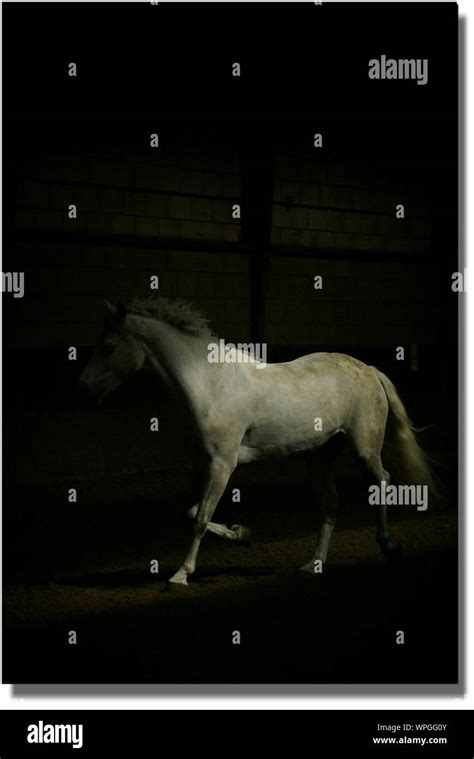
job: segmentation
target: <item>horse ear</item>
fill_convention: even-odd
[[[105,302],[107,313],[112,316],[116,316],[116,308],[110,303],[106,300],[103,302]]]
[[[125,306],[120,302],[117,303],[116,313],[118,317],[123,321],[126,317],[127,313]]]

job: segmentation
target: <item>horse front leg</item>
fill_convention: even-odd
[[[230,528],[223,524],[210,521],[207,527],[207,531],[216,535],[226,540],[236,541],[240,543],[250,543],[251,539],[251,533],[250,529],[242,525],[235,524]],[[199,504],[195,504],[187,513],[193,520],[196,516],[199,508]]]
[[[169,581],[174,584],[187,585],[187,579],[194,572],[201,541],[208,527],[216,507],[225,489],[230,476],[236,465],[236,456],[233,460],[220,456],[212,459],[207,468],[203,495],[197,509],[193,524],[194,537],[187,555],[182,565]]]

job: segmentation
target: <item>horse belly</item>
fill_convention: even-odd
[[[316,412],[309,413],[307,409],[304,413],[294,413],[258,421],[250,427],[243,439],[239,453],[239,463],[266,458],[280,458],[321,446],[342,428],[335,416],[326,414],[324,418]]]
[[[282,457],[321,446],[339,431],[344,431],[351,414],[353,394],[344,372],[333,365],[334,361],[320,360],[315,364],[311,361],[303,361],[282,365],[275,365],[271,372],[265,375],[266,369],[262,369],[259,378],[261,384],[253,410],[253,417],[242,440],[239,461],[250,461],[270,457]]]

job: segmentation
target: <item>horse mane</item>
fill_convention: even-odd
[[[160,296],[151,296],[146,298],[134,298],[127,306],[127,312],[134,315],[138,315],[147,317],[170,324],[181,331],[197,337],[210,338],[214,336],[212,331],[209,326],[209,321],[206,317],[184,300],[179,298],[175,299],[171,299]]]

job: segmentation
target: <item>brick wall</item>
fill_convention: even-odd
[[[26,271],[26,297],[14,302],[15,319],[6,321],[6,338],[15,344],[57,346],[94,344],[103,315],[103,297],[113,300],[149,294],[150,275],[159,275],[161,295],[186,297],[210,317],[216,331],[230,340],[251,340],[250,257],[240,246],[241,223],[231,217],[232,204],[240,201],[240,168],[237,155],[228,149],[187,150],[185,160],[162,149],[142,151],[99,145],[96,153],[75,157],[66,149],[63,155],[44,154],[17,167],[17,197],[16,224],[18,231],[31,230],[29,240],[17,243],[14,270]],[[438,335],[438,271],[431,263],[431,226],[423,189],[410,183],[410,189],[398,186],[389,172],[354,162],[312,156],[286,156],[276,160],[269,272],[266,294],[266,341],[276,345],[330,345],[435,342]],[[77,242],[82,234],[103,237],[108,243]],[[72,202],[78,206],[78,220],[68,220],[67,208]],[[395,219],[395,205],[405,204],[406,219]],[[314,275],[323,276],[323,290],[313,289]],[[61,237],[72,230],[78,238]]]
[[[182,161],[162,158],[163,151],[151,149],[135,157],[127,150],[127,159],[113,153],[99,158],[92,156],[46,156],[28,163],[27,168],[18,171],[17,223],[21,226],[68,231],[131,235],[159,240],[173,238],[228,241],[235,242],[239,239],[239,223],[231,218],[231,203],[240,197],[240,179],[233,155],[220,155],[213,165],[211,160],[204,165],[198,158]],[[72,203],[78,206],[78,220],[67,219],[67,206]]]
[[[277,161],[273,212],[272,243],[281,253],[271,257],[266,311],[267,341],[280,345],[299,344],[303,345],[334,344],[433,343],[438,337],[438,269],[431,264],[431,229],[430,212],[422,187],[410,186],[409,190],[396,184],[389,172],[348,161],[342,163],[311,157],[303,159],[293,156]],[[395,207],[401,203],[405,205],[405,219],[395,218]],[[314,290],[314,275],[323,276],[323,290]],[[316,258],[303,257],[315,252]]]
[[[103,296],[111,300],[150,293],[150,276],[159,275],[161,295],[189,298],[211,318],[216,328],[231,339],[249,338],[250,322],[248,259],[231,249],[240,238],[240,221],[232,219],[231,207],[240,198],[240,177],[234,156],[230,153],[219,153],[204,161],[188,154],[186,162],[160,156],[150,149],[150,160],[127,151],[127,159],[101,148],[99,160],[92,155],[78,157],[47,155],[28,163],[27,168],[18,170],[16,225],[18,231],[33,229],[32,242],[18,244],[15,251],[15,270],[27,271],[26,295],[23,301],[15,301],[14,333],[8,336],[16,343],[53,345],[73,344],[86,345],[94,342],[103,316]],[[55,241],[54,233],[68,233],[105,236],[110,245],[73,244]],[[182,249],[158,249],[169,240],[182,241]],[[78,219],[68,220],[67,206],[77,204]],[[189,250],[185,244],[201,240],[201,250]],[[36,241],[46,233],[51,235],[47,243]],[[120,245],[124,237],[133,241],[133,246]],[[212,243],[212,252],[206,250],[206,241]]]
[[[266,311],[267,339],[270,344],[285,345],[349,345],[435,343],[438,336],[437,276],[435,271],[423,264],[410,264],[408,268],[403,263],[320,259],[316,260],[275,256],[270,262],[270,284]],[[323,277],[323,290],[314,290],[313,282],[314,274]]]
[[[408,254],[428,253],[431,246],[431,224],[429,220],[430,209],[425,198],[422,185],[397,185],[390,173],[351,160],[340,163],[331,159],[323,159],[291,157],[277,161],[276,167],[272,243],[276,245],[314,249],[323,248],[338,251],[373,251],[381,254],[385,253]],[[395,207],[402,202],[405,206],[405,219],[395,219]]]

